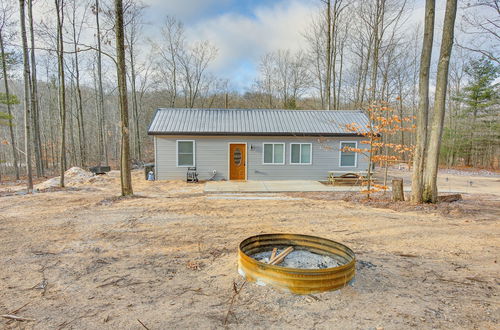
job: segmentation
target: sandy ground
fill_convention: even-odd
[[[474,172],[444,170],[443,168],[439,173],[437,181],[440,192],[453,192],[472,194],[484,194],[482,193],[494,194],[500,196],[500,173],[496,172],[485,172],[484,176]],[[405,186],[411,186],[411,172],[402,170],[394,170],[389,171],[389,178],[398,177],[403,178]],[[380,180],[384,176],[380,173],[376,175]],[[458,172],[458,174],[452,174],[447,172]]]
[[[237,273],[237,245],[246,237],[260,233],[285,232],[317,235],[348,244],[357,254],[357,273],[354,283],[338,291],[302,296],[294,295],[248,283],[237,297],[227,327],[231,328],[280,329],[286,328],[351,329],[398,329],[414,327],[421,329],[493,329],[499,327],[500,305],[499,293],[500,201],[494,193],[500,184],[497,177],[487,178],[488,188],[464,196],[464,201],[436,207],[407,206],[394,210],[337,198],[333,193],[289,193],[295,198],[276,200],[224,200],[208,199],[201,184],[188,184],[181,182],[148,182],[143,180],[142,172],[134,172],[135,198],[119,199],[119,179],[116,171],[101,179],[72,186],[63,191],[58,190],[30,195],[0,196],[0,314],[13,313],[36,321],[22,322],[0,319],[0,327],[46,329],[142,329],[138,319],[150,329],[195,328],[222,328],[232,293],[233,281],[243,282]]]

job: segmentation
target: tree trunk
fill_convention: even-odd
[[[83,105],[81,89],[80,84],[80,74],[78,52],[78,38],[76,30],[76,4],[74,4],[73,11],[73,24],[72,28],[73,36],[75,59],[75,72],[76,88],[77,96],[76,94],[77,117],[78,127],[80,154],[80,164],[83,168],[86,165],[87,159],[86,141],[83,109]]]
[[[333,109],[336,109],[337,100],[336,99],[336,92],[335,94],[337,84],[336,79],[336,71],[337,49],[337,33],[338,35],[337,26],[337,15],[338,17],[337,8],[337,1],[335,1],[334,6],[334,13],[332,22],[331,39],[332,37],[331,44],[332,48],[330,58],[331,59],[330,66],[332,87],[330,92],[330,96],[332,100]],[[329,109],[332,109],[331,105]]]
[[[60,126],[60,162],[59,166],[60,176],[60,187],[64,187],[64,175],[66,164],[66,138],[65,134],[66,130],[66,100],[65,81],[64,58],[63,28],[64,12],[64,0],[55,0],[57,21],[57,45],[58,67],[59,89],[59,104]]]
[[[49,133],[50,149],[50,156],[51,164],[46,167],[54,169],[56,166],[57,152],[55,149],[55,138],[54,131],[58,129],[54,125],[57,121],[57,111],[54,106],[53,95],[53,91],[55,88],[55,84],[53,81],[49,81],[47,85],[48,95],[48,105]],[[46,77],[50,76],[49,74],[50,70],[48,65],[46,68]]]
[[[27,189],[28,193],[31,193],[33,189],[31,154],[31,127],[30,123],[31,119],[31,108],[30,95],[31,91],[30,68],[26,31],[25,16],[25,0],[19,0],[20,10],[20,27],[23,51],[24,77],[24,107],[25,143],[26,171],[27,169]]]
[[[170,106],[171,108],[175,108],[176,101],[177,97],[177,57],[176,59],[177,54],[177,50],[176,48],[174,52],[174,48],[171,39],[169,39],[169,44],[171,57],[172,65],[172,87],[173,91],[172,92]]]
[[[340,109],[341,90],[342,86],[343,65],[344,57],[344,52],[345,44],[347,37],[347,32],[348,34],[347,28],[347,24],[345,34],[340,45],[340,61],[339,74],[337,90],[337,95],[336,99],[337,103],[336,105],[336,109]]]
[[[395,201],[404,201],[404,200],[403,179],[393,179],[392,182],[392,200]]]
[[[369,63],[371,59],[372,53],[373,36],[371,36],[369,42],[367,50],[366,60],[365,61],[363,71],[362,80],[361,97],[359,101],[359,103],[361,107],[364,102],[365,98],[365,94],[368,76],[369,67]]]
[[[448,72],[453,43],[455,22],[457,7],[457,0],[447,0],[444,22],[437,76],[434,106],[434,111],[430,128],[429,142],[427,151],[424,174],[424,179],[423,202],[429,202],[436,203],[438,194],[436,180],[437,182],[437,176],[439,156],[445,111],[447,86],[448,80]]]
[[[373,46],[372,69],[371,75],[370,98],[370,102],[374,102],[376,98],[377,78],[378,73],[379,55],[380,45],[381,39],[379,35],[380,34],[381,26],[383,19],[384,12],[385,0],[376,0],[376,9],[374,21],[373,32]]]
[[[134,42],[131,37],[130,46],[129,44],[130,49],[129,54],[130,52],[130,60],[131,80],[132,96],[133,100],[132,105],[133,106],[132,111],[135,129],[135,155],[140,162],[141,158],[142,158],[141,153],[141,143],[140,139],[141,135],[140,133],[139,118],[137,97],[136,84],[136,78],[134,58],[134,51],[133,44]]]
[[[124,38],[123,15],[123,7],[122,0],[115,0],[115,20],[116,42],[117,64],[117,75],[119,94],[120,113],[121,121],[121,153],[120,157],[121,171],[121,180],[122,196],[133,195],[130,167],[129,154],[129,133],[128,112],[127,93],[126,72],[125,55]]]
[[[360,108],[362,104],[361,99],[361,92],[362,94],[361,88],[363,75],[364,61],[364,53],[363,51],[364,45],[361,46],[360,58],[360,62],[358,66],[358,72],[356,82],[356,91],[355,104],[355,108]]]
[[[70,85],[68,98],[69,100],[69,105],[66,106],[69,110],[69,115],[67,119],[67,126],[69,141],[69,154],[70,158],[69,167],[70,167],[78,163],[77,158],[77,149],[74,137],[74,119],[76,116],[72,113],[74,108],[72,102],[75,96],[75,90],[74,81],[70,79]],[[67,156],[66,161],[67,163]]]
[[[332,71],[331,58],[331,1],[327,0],[327,36],[326,59],[326,77],[325,86],[325,99],[327,110],[331,110],[331,75]]]
[[[419,102],[416,117],[415,149],[413,161],[412,183],[411,192],[412,190],[411,201],[415,203],[422,203],[424,165],[427,141],[428,110],[429,104],[429,77],[431,61],[434,30],[435,4],[435,0],[426,0],[424,35],[420,61],[419,84]]]
[[[478,109],[477,107],[480,101],[476,97],[474,100],[474,107],[472,112],[473,116],[472,115],[472,120],[470,123],[469,129],[470,131],[468,144],[466,153],[465,164],[467,166],[473,166],[472,157],[474,149],[475,142],[474,139],[474,134],[476,130],[476,125]]]
[[[4,80],[4,85],[7,102],[7,110],[9,117],[8,122],[11,146],[12,149],[13,163],[15,171],[16,180],[19,180],[20,178],[18,159],[18,155],[16,147],[16,142],[14,134],[14,127],[12,119],[12,111],[10,103],[9,104],[10,96],[7,71],[7,66],[5,58],[5,52],[4,48],[3,35],[0,31],[0,48],[2,60],[2,68]]]
[[[41,177],[44,176],[44,171],[42,159],[41,148],[42,150],[41,144],[39,112],[39,106],[37,82],[36,63],[35,47],[32,8],[32,0],[28,0],[27,4],[28,10],[28,17],[30,33],[31,49],[31,70],[32,90],[31,94],[32,112],[33,141],[35,161],[36,167],[37,177]]]
[[[85,141],[82,136],[82,131],[83,123],[80,119],[80,112],[78,108],[78,93],[75,93],[77,94],[72,96],[75,98],[76,108],[76,113],[75,117],[77,126],[78,140],[78,147],[79,153],[78,162],[79,166],[83,168],[85,166],[84,163],[84,154],[83,150],[84,150]]]
[[[99,13],[100,9],[99,4],[99,0],[96,0],[95,3],[96,21],[97,47],[98,48],[97,55],[97,67],[98,95],[99,105],[98,109],[99,115],[99,120],[98,124],[99,130],[99,140],[101,144],[99,148],[100,153],[99,158],[99,164],[101,164],[104,159],[105,165],[108,165],[108,156],[105,131],[105,122],[104,99],[103,91],[102,74],[102,62],[101,41],[100,28]]]

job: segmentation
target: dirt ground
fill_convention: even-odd
[[[197,328],[222,328],[232,294],[233,281],[243,283],[237,272],[237,245],[246,237],[260,233],[284,232],[317,235],[344,243],[355,251],[357,258],[357,274],[353,283],[338,291],[299,296],[248,283],[237,297],[226,327],[265,329],[302,328],[335,329],[398,329],[414,327],[421,329],[498,329],[500,316],[499,281],[500,216],[499,177],[473,179],[487,182],[486,188],[466,194],[463,201],[436,207],[417,207],[406,204],[390,210],[386,204],[371,204],[330,193],[302,193],[286,194],[300,199],[280,200],[208,200],[201,184],[188,184],[181,182],[146,182],[141,171],[134,172],[135,198],[119,198],[119,173],[114,171],[98,180],[85,181],[63,190],[54,189],[32,195],[10,195],[4,192],[14,187],[0,187],[0,238],[0,314],[12,314],[36,320],[24,322],[0,319],[0,327],[38,329],[144,329],[140,322],[150,329]],[[447,173],[450,178],[470,184],[466,179]]]

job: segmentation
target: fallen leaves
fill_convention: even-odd
[[[194,260],[191,260],[186,263],[186,267],[189,269],[198,271],[202,269],[204,265],[202,262]]]

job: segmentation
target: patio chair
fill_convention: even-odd
[[[199,182],[198,175],[198,174],[196,171],[196,167],[188,167],[186,179],[186,182]]]

